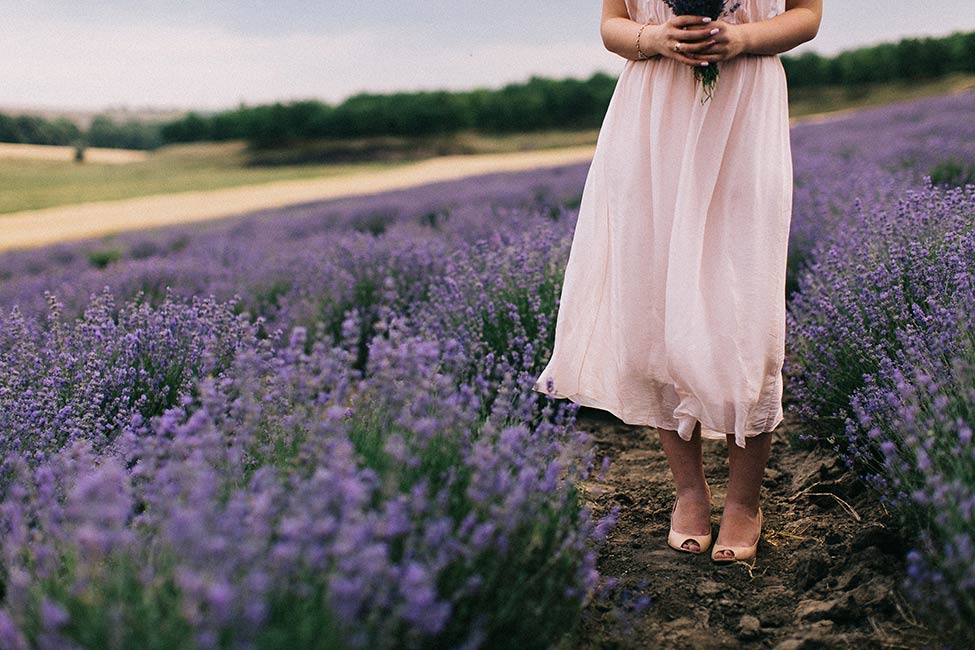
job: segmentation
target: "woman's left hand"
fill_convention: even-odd
[[[716,20],[711,23],[712,30],[717,29],[717,33],[710,36],[710,40],[714,42],[711,46],[696,53],[687,55],[693,58],[710,62],[717,62],[733,58],[745,52],[746,44],[742,30],[744,25],[726,22],[722,20]]]

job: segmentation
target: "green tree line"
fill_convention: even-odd
[[[448,134],[467,129],[492,134],[533,131],[554,128],[569,129],[599,128],[616,84],[616,78],[598,72],[586,80],[557,80],[532,76],[527,82],[509,84],[497,90],[480,89],[460,92],[444,91],[353,95],[335,107],[316,101],[244,107],[207,117],[194,113],[162,127],[162,137],[167,143],[206,140],[244,139],[256,146],[274,146],[303,139],[384,136],[422,136]],[[975,32],[957,32],[945,37],[906,38],[897,42],[859,48],[828,57],[811,52],[781,57],[791,88],[830,85],[856,86],[871,82],[907,81],[938,78],[953,72],[975,72]]]
[[[956,32],[946,37],[907,38],[894,43],[886,43],[844,51],[832,57],[824,57],[810,51],[797,56],[781,56],[791,87],[808,87],[830,85],[857,86],[865,83],[904,82],[938,78],[953,72],[975,73],[975,32]]]
[[[117,122],[104,115],[95,116],[86,130],[82,131],[76,123],[66,118],[61,117],[51,120],[32,115],[18,115],[14,116],[0,113],[0,142],[13,143],[70,146],[84,146],[152,150],[164,144],[162,137],[162,124],[135,120]]]
[[[258,146],[272,146],[299,139],[383,136],[416,136],[448,134],[467,129],[488,133],[523,132],[553,128],[578,129],[598,127],[616,83],[615,77],[599,72],[585,80],[571,79],[557,80],[533,76],[527,82],[509,84],[498,90],[480,89],[460,92],[430,91],[383,94],[360,93],[334,107],[315,100],[249,107],[244,106],[208,117],[193,113],[162,127],[162,137],[167,142],[244,139]]]
[[[247,106],[208,115],[192,112],[181,118],[167,123],[131,121],[119,123],[98,115],[84,133],[65,117],[50,121],[37,117],[0,115],[0,141],[42,144],[86,144],[90,146],[150,149],[169,143],[244,139],[256,147],[273,147],[301,140],[379,136],[423,136],[452,134],[465,129],[490,134],[525,132],[552,129],[588,129],[600,127],[617,79],[601,71],[584,80],[531,77],[527,82],[513,83],[494,89],[357,94],[334,106],[315,100]],[[900,82],[938,78],[952,72],[975,73],[975,32],[957,32],[945,37],[912,38],[844,51],[832,57],[809,52],[781,57],[791,88],[836,85],[854,87],[867,83]]]
[[[94,147],[141,149],[152,150],[164,144],[161,132],[161,124],[157,122],[145,122],[133,119],[122,122],[117,122],[105,116],[96,116],[92,121],[86,133],[86,145]]]
[[[72,145],[81,139],[81,129],[72,121],[63,117],[52,120],[48,120],[32,115],[22,115],[12,116],[0,113],[0,142],[57,145]]]

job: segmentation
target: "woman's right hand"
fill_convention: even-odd
[[[701,16],[689,15],[675,16],[665,23],[648,26],[643,35],[643,39],[649,42],[649,50],[657,54],[671,58],[690,66],[701,67],[702,60],[694,58],[695,53],[706,49],[714,43],[710,18]],[[678,50],[674,49],[678,44]]]

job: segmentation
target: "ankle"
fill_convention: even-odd
[[[726,500],[722,512],[727,513],[729,512],[736,515],[743,514],[752,517],[757,517],[761,502],[757,501],[746,502],[730,500]]]
[[[706,483],[701,483],[703,484],[695,485],[683,486],[676,489],[676,497],[683,500],[694,500],[709,501],[711,496],[709,488]]]

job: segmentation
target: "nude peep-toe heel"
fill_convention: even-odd
[[[725,564],[731,563],[737,561],[747,561],[752,560],[756,557],[758,544],[761,539],[763,516],[761,506],[758,510],[759,531],[758,536],[754,544],[747,546],[731,546],[715,544],[711,554],[712,560],[718,563]],[[725,551],[729,550],[734,554],[730,557],[720,557],[716,554],[723,550]]]
[[[696,554],[704,553],[710,545],[712,540],[712,533],[710,532],[704,535],[693,535],[682,533],[678,533],[673,527],[673,513],[676,509],[677,499],[675,499],[671,514],[671,523],[668,535],[668,545],[676,550]],[[681,546],[689,540],[693,540],[698,544],[699,550],[695,550]],[[710,489],[708,489],[709,501],[710,499]]]

